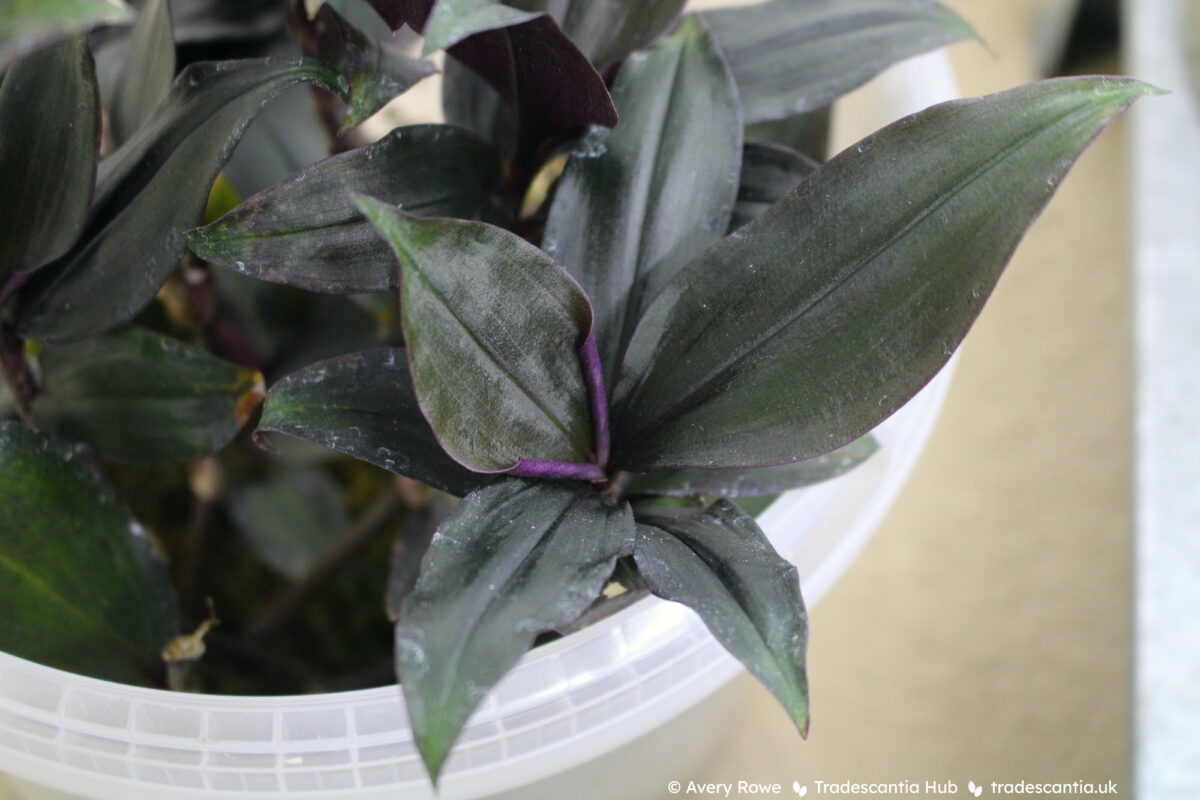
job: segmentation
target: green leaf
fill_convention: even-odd
[[[581,463],[589,461],[594,446],[589,394],[579,355],[592,326],[591,311],[582,291],[552,259],[514,234],[483,223],[411,217],[372,198],[359,197],[359,207],[391,245],[400,263],[402,322],[417,398],[444,449],[461,464],[480,472],[501,472],[517,467],[522,460]]]
[[[447,49],[473,35],[484,32],[514,26],[542,15],[538,12],[524,12],[492,0],[441,0],[434,4],[423,31],[425,39],[424,54],[428,55],[443,49]]]
[[[794,0],[772,0],[754,5],[719,10],[703,14],[726,56],[737,82],[747,123],[779,119],[820,108],[903,59],[975,36],[971,28],[956,14],[933,0],[817,0],[811,3]]]
[[[510,478],[468,496],[440,527],[422,563],[420,581],[404,603],[396,631],[396,662],[417,744],[434,781],[462,727],[486,693],[532,645],[537,634],[564,626],[586,611],[610,577],[617,558],[630,552],[636,532],[628,505],[612,506],[590,487]]]
[[[768,208],[781,199],[804,179],[814,173],[820,165],[795,150],[780,145],[749,143],[744,146],[739,191],[729,227],[731,231],[738,229],[759,216]]]
[[[769,467],[738,469],[697,469],[656,472],[638,475],[624,491],[631,496],[641,495],[683,497],[739,498],[768,496],[830,480],[850,471],[862,463],[879,449],[875,438],[869,435],[831,453],[791,464]]]
[[[0,8],[0,73],[4,72],[12,62],[51,42],[101,25],[125,23],[133,18],[133,11],[122,0],[6,0]]]
[[[0,557],[0,603],[6,619],[0,630],[0,650],[57,668],[111,681],[142,683],[157,670],[160,650],[180,631],[180,619],[171,583],[144,530],[137,524],[82,455],[12,422],[0,422]]]
[[[808,691],[805,664],[807,616],[801,595],[797,570],[776,552],[754,520],[728,501],[720,500],[705,510],[681,509],[675,512],[637,513],[637,537],[634,555],[640,574],[652,593],[664,599],[681,603],[696,611],[717,640],[738,659],[776,696],[803,735],[808,729]]]
[[[169,3],[165,0],[151,0],[144,5],[129,38],[120,78],[114,86],[110,122],[113,139],[118,144],[123,143],[143,124],[150,118],[155,108],[169,93],[175,72],[175,52]]]
[[[480,486],[487,479],[461,467],[444,453],[416,403],[404,350],[397,348],[377,348],[316,363],[274,384],[268,393],[256,437],[264,433],[280,433],[304,440],[414,479],[444,491],[461,496]]]
[[[244,539],[261,561],[280,574],[294,581],[301,579],[335,546],[349,523],[338,485],[323,470],[298,468],[277,471],[263,480],[238,486],[231,493],[228,500],[231,515]]]
[[[253,197],[212,224],[187,234],[188,246],[202,258],[256,278],[315,291],[337,293],[368,293],[385,291],[397,285],[395,259],[387,245],[353,203],[352,193],[368,194],[420,215],[493,219],[498,213],[491,190],[500,177],[499,159],[493,151],[464,130],[445,125],[418,125],[395,129],[378,143],[324,160]]]
[[[1023,235],[1080,152],[1117,115],[1152,88],[1133,80],[1081,78],[1042,82],[984,98],[944,103],[887,127],[836,157],[755,221],[725,239],[678,275],[648,310],[632,340],[616,391],[614,439],[618,466],[635,472],[681,467],[743,467],[788,463],[819,456],[861,436],[904,404],[945,364],[968,330]]]
[[[0,86],[0,173],[4,187],[0,197],[0,287],[11,274],[31,271],[64,253],[82,232],[92,195],[99,146],[100,118],[95,72],[85,36],[81,34],[60,40],[40,50],[11,67]]]
[[[593,64],[600,68],[613,64],[654,41],[680,15],[686,0],[510,0],[509,4],[515,8],[527,11],[543,11],[549,14],[567,36]]]
[[[339,92],[341,77],[332,68],[313,60],[248,59],[192,64],[178,76],[167,98],[135,135],[101,165],[88,232],[66,256],[38,273],[23,292],[18,309],[18,331],[26,338],[44,341],[65,341],[91,336],[129,321],[152,298],[187,250],[182,233],[200,222],[211,185],[258,109],[282,90],[303,80]]]
[[[220,450],[233,439],[263,398],[262,376],[255,371],[242,369],[187,344],[143,329],[129,328],[75,343],[45,347],[40,356],[44,386],[33,407],[36,424],[62,437],[87,443],[104,456],[125,462],[150,463],[187,461]]]
[[[742,128],[736,88],[717,47],[698,19],[689,16],[673,35],[648,52],[635,55],[623,65],[612,92],[623,121],[614,131],[595,127],[574,151],[556,190],[542,245],[579,280],[595,309],[597,340],[606,377],[611,385],[624,348],[645,305],[681,267],[726,233],[736,195],[742,144]]]
[[[411,58],[390,42],[377,40],[365,34],[340,15],[332,6],[325,5],[317,12],[316,23],[326,26],[320,44],[322,58],[335,66],[348,78],[350,85],[350,99],[346,115],[342,120],[341,131],[345,132],[367,120],[393,99],[423,79],[437,72],[437,68],[430,62]]]

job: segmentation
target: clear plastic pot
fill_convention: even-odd
[[[186,798],[264,798],[293,795],[323,798],[434,798],[414,745],[397,686],[345,693],[286,697],[235,697],[181,694],[104,682],[64,672],[0,653],[0,767],[15,798],[110,798],[114,800],[182,800]],[[712,638],[696,616],[680,606],[650,598],[587,629],[529,653],[488,697],[469,723],[446,768],[439,793],[443,800],[496,797],[520,799],[659,796],[668,777],[681,774],[719,740],[727,700],[717,691],[742,669]],[[798,565],[809,606],[819,600],[861,548],[894,500],[927,438],[950,380],[947,369],[876,432],[882,447],[864,466],[837,480],[784,495],[759,517],[777,548]],[[920,57],[894,68],[851,98],[868,129],[838,135],[842,144],[892,120],[955,95],[954,81],[944,55]],[[638,740],[653,732],[653,746],[640,746]],[[0,777],[0,799],[5,800],[5,778]]]

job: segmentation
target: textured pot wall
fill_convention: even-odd
[[[744,677],[736,685],[745,697],[724,753],[697,780],[843,781],[914,780],[994,781],[1117,781],[1129,798],[1130,562],[1130,317],[1126,127],[1119,124],[1083,158],[1020,251],[967,342],[945,409],[924,456],[893,511],[866,550],[813,613],[810,655],[814,714],[810,740],[802,744],[765,693]],[[950,50],[965,96],[997,91],[1034,78],[1033,34],[1039,22],[1037,0],[945,0],[975,25],[999,55],[994,58],[978,45],[962,44]]]

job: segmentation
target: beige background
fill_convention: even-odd
[[[1117,781],[1127,798],[1130,738],[1130,297],[1127,236],[1126,131],[1118,125],[1081,160],[1019,252],[963,348],[963,357],[940,422],[907,488],[867,549],[812,614],[810,661],[813,719],[809,742],[801,741],[765,691],[745,676],[738,679],[742,703],[724,746],[693,778],[700,780],[840,781],[955,780],[965,795],[965,781]],[[965,95],[997,91],[1035,78],[1032,41],[1044,19],[1035,0],[946,0],[976,26],[997,54],[967,43],[950,50]]]
[[[810,738],[803,743],[768,693],[744,675],[731,690],[739,705],[721,748],[682,781],[840,781],[954,780],[965,797],[965,781],[1117,781],[1128,798],[1130,641],[1130,360],[1125,127],[1118,125],[1083,158],[1018,253],[967,342],[942,418],[904,493],[868,547],[812,614],[810,670],[814,717]],[[981,31],[996,54],[969,43],[951,49],[965,95],[998,91],[1034,78],[1033,37],[1043,21],[1037,0],[946,0]],[[627,769],[655,771],[652,738],[624,756]],[[429,80],[405,99],[408,108],[436,100],[436,83]],[[729,5],[732,0],[713,0],[693,5]]]

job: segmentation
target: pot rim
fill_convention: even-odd
[[[214,794],[263,797],[297,791],[318,796],[394,796],[397,790],[433,797],[416,752],[398,686],[311,695],[246,696],[185,694],[113,683],[51,668],[0,652],[0,770],[65,791],[96,792],[101,784],[113,787],[106,795],[130,798],[210,797]],[[714,641],[698,617],[683,607],[650,596],[585,629],[531,651],[490,693],[469,721],[444,773],[439,795],[447,800],[485,796],[558,773],[629,742],[686,710],[738,674],[742,667]],[[800,568],[806,602],[812,607],[850,564],[894,501],[925,444],[949,385],[956,357],[920,393],[876,430],[881,450],[859,468],[834,480],[784,494],[758,518],[773,544]],[[947,56],[940,52],[909,60],[876,79],[873,91],[882,90],[892,118],[957,95]]]

